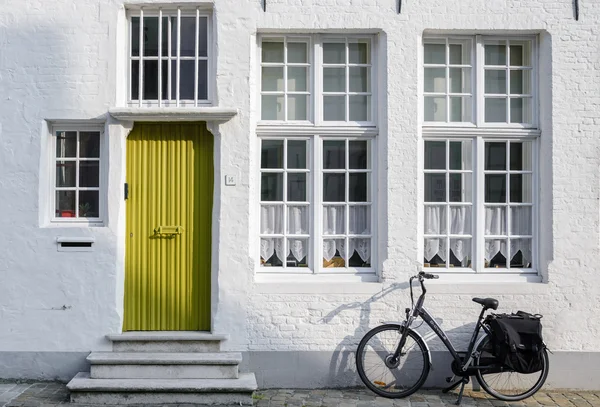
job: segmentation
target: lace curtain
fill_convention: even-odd
[[[324,235],[343,235],[347,233],[354,234],[370,234],[370,206],[353,206],[349,207],[349,230],[345,231],[345,206],[327,206],[323,208],[323,231]],[[346,239],[342,238],[338,239],[325,239],[323,241],[323,257],[326,261],[330,261],[334,257],[337,250],[347,263],[350,256],[351,258],[356,250],[363,262],[367,262],[371,256],[370,238],[349,238],[348,249],[346,252]]]
[[[489,207],[485,209],[485,235],[507,235],[506,224],[507,207]],[[511,207],[511,235],[531,235],[532,225],[531,212],[531,207],[525,206],[520,207]],[[508,257],[507,244],[506,239],[490,240],[486,238],[485,245],[485,258],[488,262],[499,253],[506,258]],[[531,245],[531,239],[517,239],[510,239],[511,260],[520,250],[526,263],[530,263],[532,258]]]
[[[261,234],[282,234],[284,229],[283,220],[283,206],[261,206]],[[308,210],[308,206],[296,206],[292,207],[287,207],[288,214],[287,225],[287,231],[288,235],[301,234],[308,234],[308,221],[309,215]],[[261,240],[261,257],[266,261],[274,255],[282,262],[286,261],[288,256],[284,254],[283,243],[283,238],[266,238],[264,236]],[[288,236],[288,255],[291,254],[297,261],[301,261],[308,253],[308,239],[304,238],[298,239]]]

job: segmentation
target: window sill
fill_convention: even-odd
[[[368,294],[374,294],[382,290],[382,286],[377,275],[372,273],[366,274],[329,274],[287,273],[283,274],[257,273],[255,276],[255,288],[257,292],[262,293],[345,293]]]
[[[224,122],[228,121],[238,114],[236,109],[207,106],[204,107],[181,107],[177,108],[169,107],[122,107],[109,109],[109,113],[113,118],[123,121],[149,121],[158,122],[163,121],[167,122],[172,121],[211,121]]]

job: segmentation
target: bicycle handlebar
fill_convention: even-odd
[[[419,272],[418,276],[419,276],[425,279],[438,279],[439,277],[439,275],[432,274],[423,272]]]

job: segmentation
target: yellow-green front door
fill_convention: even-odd
[[[141,330],[210,330],[210,297],[211,229],[213,185],[213,136],[206,128],[205,123],[136,123],[127,140],[127,170],[128,196],[126,202],[126,239],[124,331]]]

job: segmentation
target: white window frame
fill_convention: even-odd
[[[258,97],[257,101],[258,111],[258,125],[298,125],[328,127],[377,127],[378,81],[377,71],[378,67],[377,54],[377,36],[366,34],[280,34],[260,34],[258,38],[258,58],[260,62],[258,76]],[[286,44],[288,39],[308,40],[309,50],[309,83],[308,88],[310,93],[308,103],[307,120],[296,121],[278,120],[262,120],[262,105],[261,101],[262,89],[262,74],[260,67],[273,65],[284,66],[280,64],[262,64],[262,42],[269,39],[284,39]],[[370,71],[369,79],[371,84],[370,99],[370,121],[324,121],[323,116],[323,42],[344,42],[348,50],[348,43],[353,40],[368,40],[370,44],[370,64],[349,64],[348,60],[349,56],[346,51],[346,62],[344,66],[346,70],[346,94],[355,94],[349,91],[349,66],[370,66]],[[284,77],[284,85],[287,95],[287,77]],[[349,114],[349,101],[346,105],[346,114]],[[284,105],[286,111],[284,117],[287,117],[287,105]]]
[[[433,122],[423,121],[423,128],[430,127],[490,128],[525,129],[537,129],[539,117],[539,67],[538,58],[539,43],[537,35],[445,35],[441,34],[431,35],[427,34],[423,36],[421,52],[423,52],[424,44],[445,42],[447,47],[449,41],[456,40],[461,41],[470,40],[472,44],[471,57],[471,64],[463,67],[471,67],[471,93],[472,103],[471,122]],[[485,122],[485,97],[484,92],[485,52],[484,45],[485,41],[531,41],[531,46],[532,76],[531,81],[532,119],[530,124],[516,123],[503,123]],[[448,55],[445,65],[433,65],[427,64],[428,67],[444,67],[448,70]],[[422,83],[420,88],[421,100],[421,109],[423,109],[423,100],[424,88]],[[507,75],[507,92],[510,92],[510,75]],[[523,69],[517,66],[511,67],[506,66],[507,72],[511,69]],[[424,60],[422,55],[421,75],[423,76]],[[507,112],[510,108],[510,104],[507,104]],[[508,60],[510,50],[506,53]],[[446,110],[451,109],[447,103]],[[447,91],[450,84],[446,83]],[[519,95],[511,95],[515,98]]]
[[[86,125],[77,125],[73,124],[63,125],[58,125],[51,126],[50,149],[50,159],[49,184],[48,193],[50,197],[48,208],[50,209],[49,217],[51,224],[62,225],[78,225],[103,226],[106,216],[106,195],[107,191],[106,184],[107,152],[105,148],[105,131],[104,126]],[[67,189],[75,191],[76,198],[75,211],[78,212],[78,192],[81,190],[94,190],[99,192],[98,210],[99,216],[95,218],[90,218],[72,217],[56,217],[56,192],[58,187],[56,185],[56,166],[58,161],[73,161],[77,163],[76,172],[76,179],[78,179],[80,161],[98,161],[99,165],[99,186],[86,188],[74,187],[70,187]],[[79,156],[79,132],[98,132],[100,137],[99,142],[99,159],[86,159],[82,160]],[[56,153],[58,132],[78,132],[76,152],[76,157],[64,158],[59,158]]]
[[[445,35],[423,35],[423,44],[445,42],[447,47],[448,40],[473,40],[471,60],[472,70],[471,80],[472,98],[472,122],[423,122],[420,143],[420,181],[423,186],[425,170],[423,157],[425,141],[472,141],[472,233],[471,268],[449,267],[449,259],[446,260],[446,267],[421,267],[424,271],[445,274],[458,274],[539,275],[541,268],[539,261],[539,195],[539,152],[541,132],[539,130],[539,102],[538,37],[533,35]],[[532,141],[532,268],[497,268],[485,267],[485,206],[510,206],[502,203],[497,204],[485,204],[485,173],[484,166],[485,142],[506,142],[508,141],[518,142],[523,141]],[[532,82],[532,120],[531,124],[509,123],[484,123],[484,42],[499,40],[531,41]],[[420,247],[419,262],[424,262],[424,219],[422,215],[420,222],[419,235]],[[510,233],[510,210],[507,209],[507,236],[501,237],[508,240]],[[420,87],[421,110],[424,105],[424,87]],[[421,209],[426,205],[423,191],[420,200]],[[423,57],[420,69],[423,76],[425,64]],[[510,92],[510,79],[507,77],[507,92]],[[507,183],[507,198],[511,192]],[[451,237],[448,225],[447,237]],[[512,172],[507,163],[507,172]],[[512,256],[509,249],[508,257]]]
[[[214,81],[215,81],[212,33],[212,14],[202,7],[162,7],[142,8],[129,10],[127,14],[127,76],[126,80],[128,105],[134,107],[194,107],[211,105],[214,98]],[[143,96],[143,62],[139,64],[138,81],[138,99],[132,99],[132,64],[133,60],[158,60],[158,99],[145,100],[139,96]],[[158,43],[158,56],[147,57],[143,56],[143,45],[141,40],[143,31],[143,17],[158,17],[159,24]],[[196,21],[195,40],[195,55],[191,57],[180,56],[181,32],[181,17],[195,17]],[[182,60],[195,60],[194,87],[194,100],[180,100],[180,66]],[[171,29],[168,29],[168,48],[167,56],[162,56],[162,17],[177,17],[177,47],[174,57],[172,53]],[[176,89],[172,89],[172,80],[167,81],[167,91],[171,98],[163,100],[162,89],[163,72],[162,61],[176,61],[176,73],[171,73],[177,77],[176,84]],[[199,61],[207,61],[207,99],[199,99],[197,82],[199,69]],[[199,56],[198,34],[200,18],[207,18],[207,57]],[[139,31],[140,44],[139,57],[132,56],[132,21],[133,17],[140,17]],[[168,72],[172,71],[171,63],[167,63]],[[171,18],[168,18],[168,27],[171,27]]]

